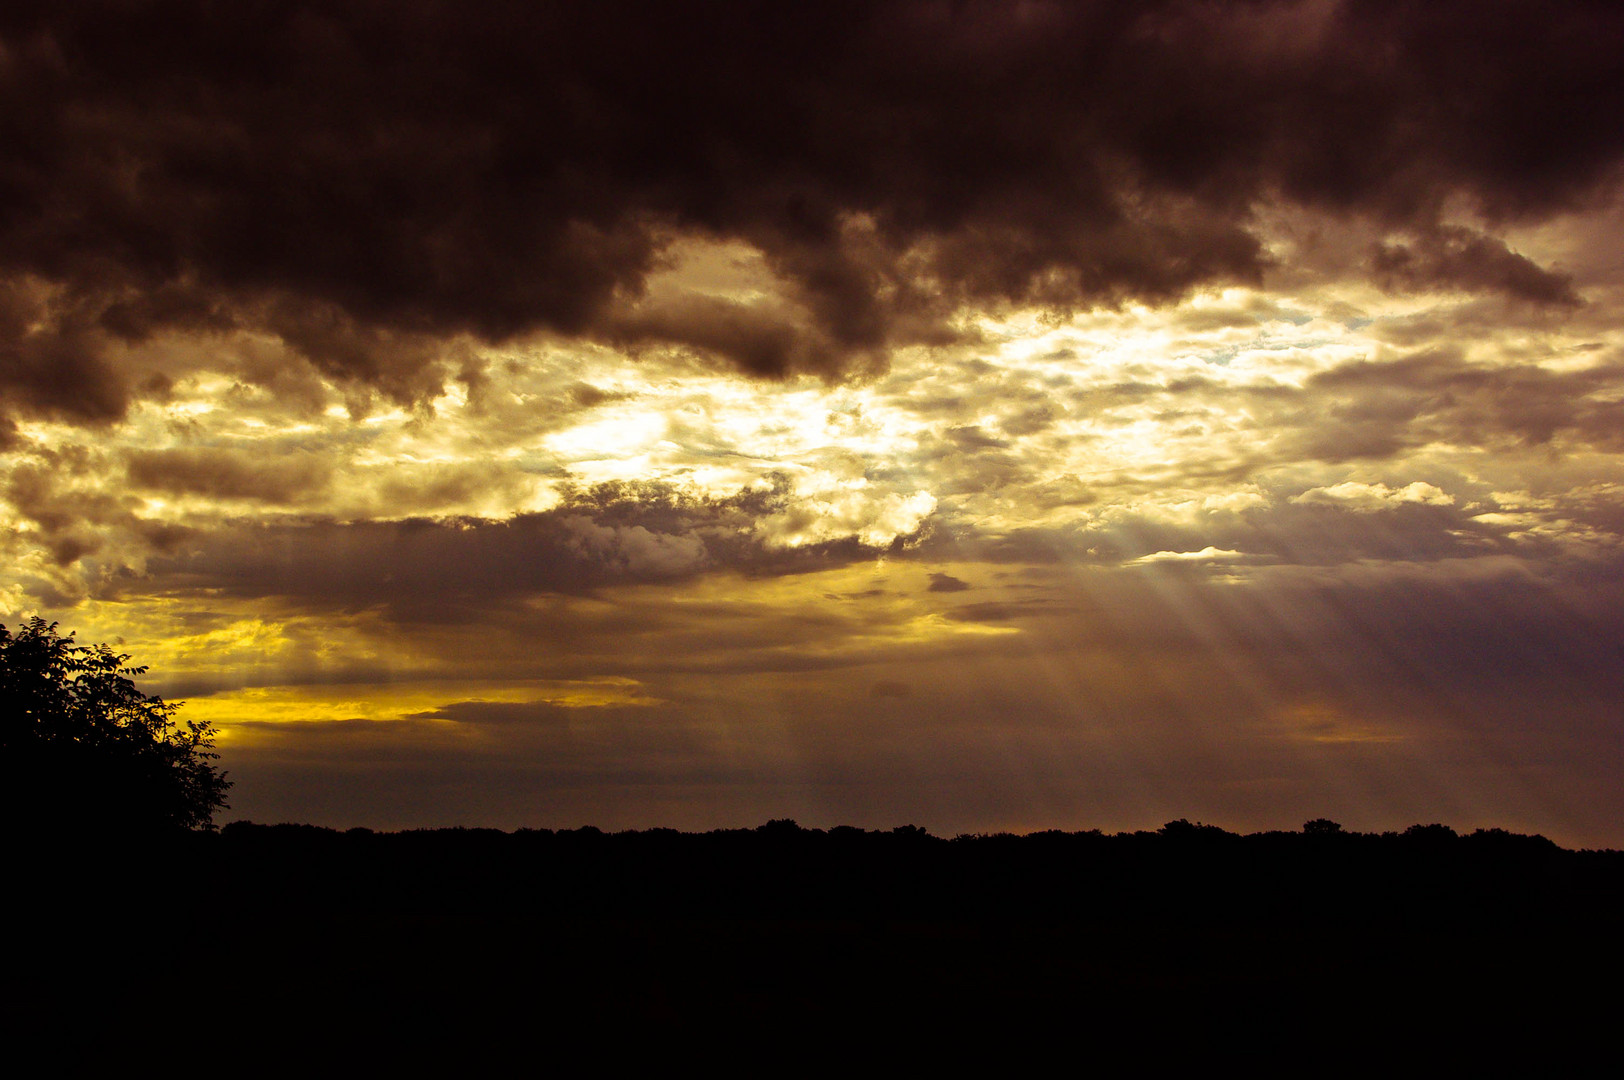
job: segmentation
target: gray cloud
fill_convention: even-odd
[[[130,483],[138,489],[179,494],[194,494],[221,500],[247,500],[269,503],[286,503],[323,489],[332,481],[332,462],[311,454],[295,454],[267,457],[262,451],[215,448],[157,450],[131,453],[126,469]]]
[[[465,519],[342,522],[323,519],[223,527],[148,560],[143,581],[121,580],[116,587],[144,592],[206,589],[231,597],[276,599],[297,608],[359,610],[383,606],[401,620],[481,618],[489,607],[542,594],[583,595],[613,584],[682,581],[716,568],[766,575],[806,572],[873,558],[874,551],[852,538],[785,549],[767,547],[756,535],[756,523],[783,510],[790,498],[786,488],[751,488],[729,498],[707,499],[663,483],[607,483],[572,490],[557,509],[499,520]]]
[[[1539,446],[1561,437],[1609,451],[1624,447],[1624,408],[1612,392],[1624,371],[1616,361],[1558,372],[1533,364],[1487,366],[1468,362],[1454,349],[1423,350],[1391,361],[1361,361],[1344,364],[1311,377],[1303,397],[1316,402],[1325,422],[1319,431],[1306,434],[1305,453],[1328,460],[1389,456],[1401,449],[1438,441],[1492,446],[1497,441]]]
[[[947,573],[932,572],[930,576],[930,583],[926,591],[933,592],[956,592],[965,591],[974,587],[968,583]]]
[[[1570,276],[1539,267],[1526,257],[1510,251],[1502,241],[1458,228],[1441,228],[1423,235],[1418,242],[1410,244],[1395,242],[1379,246],[1372,260],[1376,280],[1395,291],[1434,288],[1495,291],[1530,303],[1571,307],[1579,304]]]

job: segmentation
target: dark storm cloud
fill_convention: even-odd
[[[1576,306],[1579,302],[1570,277],[1541,268],[1527,258],[1509,250],[1503,242],[1464,229],[1442,227],[1412,244],[1395,243],[1379,246],[1372,263],[1377,281],[1397,289],[1423,289],[1434,287],[1501,292],[1507,296],[1543,305]]]
[[[685,345],[718,355],[743,372],[761,375],[781,374],[791,370],[826,370],[835,366],[838,351],[813,327],[801,323],[783,311],[762,310],[758,305],[700,296],[629,312],[615,319],[605,332],[608,340],[634,350],[642,343]]]
[[[48,304],[40,289],[23,280],[0,281],[0,393],[5,403],[36,415],[64,418],[84,423],[104,423],[123,415],[130,391],[125,379],[106,358],[110,336],[94,322],[95,309],[86,312],[83,305],[67,305],[66,311]]]
[[[384,604],[404,619],[417,611],[452,620],[460,604],[479,604],[549,592],[584,593],[617,581],[668,580],[689,576],[707,562],[707,547],[692,537],[655,532],[641,526],[618,527],[599,525],[583,515],[521,515],[507,521],[314,522],[297,525],[274,525],[223,531],[183,556],[154,561],[150,588],[210,588],[238,597],[282,598],[300,606],[357,610]]]
[[[701,498],[664,484],[616,482],[571,491],[558,508],[499,521],[460,518],[382,522],[307,521],[221,529],[176,552],[151,559],[141,589],[157,593],[203,589],[234,597],[283,599],[297,608],[359,610],[386,606],[401,621],[486,617],[489,605],[545,594],[585,595],[611,584],[684,581],[711,569],[732,568],[763,576],[830,568],[875,556],[854,539],[783,550],[768,549],[754,534],[755,522],[787,506],[787,488],[749,489],[729,498]],[[209,469],[177,471],[167,459],[163,479],[213,483],[218,476]]]
[[[0,380],[13,407],[88,421],[120,415],[128,399],[113,347],[168,330],[248,329],[275,333],[330,375],[372,383],[400,400],[422,400],[448,374],[438,344],[462,336],[493,342],[540,330],[618,341],[670,341],[718,353],[749,373],[839,372],[907,341],[943,339],[942,319],[957,304],[1039,303],[1063,309],[1134,299],[1164,302],[1205,283],[1257,281],[1267,262],[1250,210],[1270,198],[1370,217],[1405,238],[1382,249],[1374,271],[1392,286],[1491,289],[1550,304],[1573,301],[1568,283],[1485,236],[1464,239],[1439,224],[1444,202],[1459,195],[1494,222],[1570,209],[1617,175],[1624,130],[1610,119],[1624,110],[1624,10],[1602,3],[927,3],[395,3],[18,3],[0,11],[0,267],[13,290],[41,282],[56,296],[49,319],[1,317]],[[800,315],[637,308],[646,279],[674,234],[741,240],[760,250]]]

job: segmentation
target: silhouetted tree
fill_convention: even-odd
[[[1229,833],[1221,827],[1198,822],[1193,824],[1186,819],[1181,818],[1164,824],[1157,832],[1161,836],[1168,839],[1187,842],[1220,840],[1233,838],[1234,834]]]
[[[1458,834],[1451,827],[1438,823],[1430,824],[1414,824],[1405,829],[1402,835],[1408,841],[1437,845],[1447,843],[1458,839]]]
[[[229,782],[215,766],[211,725],[174,719],[179,704],[141,693],[131,679],[147,672],[105,644],[79,646],[72,635],[60,636],[57,625],[36,617],[14,635],[0,624],[0,756],[9,826],[37,829],[88,827],[111,831],[212,827],[212,816],[224,806]]]

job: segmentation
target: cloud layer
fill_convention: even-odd
[[[119,416],[142,387],[123,362],[127,349],[160,335],[267,335],[318,370],[408,401],[432,397],[457,368],[454,341],[504,342],[540,331],[620,343],[691,348],[757,375],[874,369],[894,346],[962,337],[961,311],[1003,305],[1076,310],[1131,301],[1169,302],[1201,286],[1259,282],[1276,262],[1255,211],[1276,202],[1368,221],[1373,234],[1356,267],[1395,289],[1452,287],[1565,306],[1578,300],[1568,278],[1509,249],[1494,228],[1579,207],[1616,179],[1624,135],[1578,117],[1615,115],[1624,102],[1614,58],[1624,43],[1624,19],[1613,5],[1507,3],[953,4],[906,2],[814,5],[601,3],[578,9],[523,3],[205,4],[178,0],[156,4],[11,4],[0,18],[0,86],[7,152],[0,176],[1,382],[14,409],[93,422]],[[648,284],[683,236],[742,244],[759,258],[767,296],[649,295]],[[1480,228],[1445,221],[1464,210]]]
[[[763,817],[953,829],[1153,825],[1177,816],[1268,828],[1328,815],[1365,829],[1444,819],[1619,844],[1618,659],[1624,646],[1624,273],[1619,266],[1623,15],[1616,5],[1455,2],[658,4],[6,4],[0,33],[0,619],[44,613],[92,640],[123,640],[194,713],[219,724],[241,814],[369,824],[757,824]]]

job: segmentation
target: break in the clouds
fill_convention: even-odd
[[[1624,657],[1624,279],[1619,271],[1623,17],[1615,5],[1491,3],[203,4],[7,4],[0,35],[0,619],[43,613],[89,640],[120,640],[191,713],[219,724],[237,814],[342,824],[749,825],[765,818],[960,829],[1145,826],[1181,816],[1261,829],[1328,815],[1360,828],[1439,820],[1544,831],[1570,842],[1619,844],[1620,659]]]

